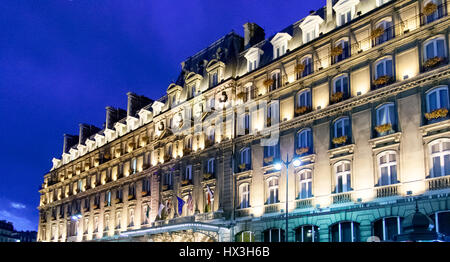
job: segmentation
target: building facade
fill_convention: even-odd
[[[267,39],[261,27],[253,23],[244,24],[244,38],[233,31],[184,61],[178,80],[167,87],[167,96],[154,100],[129,92],[127,110],[106,107],[106,120],[103,129],[81,123],[79,135],[65,135],[62,158],[53,160],[53,167],[44,177],[41,193],[38,241],[257,241],[276,242],[286,240],[300,242],[351,242],[375,239],[390,241],[402,232],[402,220],[417,209],[433,221],[433,229],[439,236],[450,235],[450,180],[449,57],[450,21],[447,14],[450,3],[446,0],[327,0],[325,6]],[[287,167],[278,165],[287,158],[298,160]],[[288,207],[288,229],[286,233],[286,202]]]
[[[0,242],[19,242],[19,237],[17,236],[12,223],[2,220],[0,220]]]

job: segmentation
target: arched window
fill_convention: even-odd
[[[240,151],[240,164],[244,164],[249,165],[251,163],[250,154],[250,148],[248,147],[245,148]]]
[[[301,130],[297,135],[297,145],[296,154],[298,155],[302,155],[308,153],[312,151],[312,133],[310,128],[308,128]]]
[[[393,76],[393,64],[391,56],[377,61],[375,64],[374,70],[375,72],[375,79],[380,79],[378,78],[385,77],[392,78]]]
[[[403,218],[396,216],[398,217],[390,217],[382,218],[378,220],[373,223],[373,235],[378,237],[381,241],[393,241],[395,236],[401,234],[401,222]]]
[[[433,89],[426,94],[427,110],[428,113],[438,109],[448,109],[449,107],[448,87],[446,86],[442,86]]]
[[[186,165],[185,170],[185,172],[183,174],[183,180],[191,181],[192,179],[192,165]]]
[[[243,231],[235,235],[235,242],[254,242],[254,233],[250,231]]]
[[[376,113],[376,122],[377,126],[388,124],[391,124],[392,127],[396,123],[396,119],[394,109],[394,103],[387,103],[377,108]]]
[[[383,43],[393,38],[394,36],[394,29],[392,23],[392,18],[388,17],[387,17],[376,24],[374,29],[372,33],[374,34],[373,37],[373,46],[375,46]]]
[[[381,153],[377,156],[379,172],[379,176],[378,185],[382,186],[396,184],[397,182],[397,155],[395,151],[386,151]]]
[[[337,93],[341,93],[341,99],[336,101],[331,101],[334,102],[338,102],[349,97],[349,85],[348,76],[347,74],[343,74],[343,75],[336,77],[333,81],[333,94],[336,95]]]
[[[436,5],[436,9],[432,13],[426,14],[421,17],[422,23],[423,24],[427,24],[432,22],[444,16],[445,14],[445,4],[443,4],[441,0],[424,0],[422,10],[426,9],[431,7],[431,5]]]
[[[350,125],[349,118],[347,117],[342,117],[335,121],[333,127],[333,132],[334,138],[347,137],[346,140],[348,140],[350,135]]]
[[[283,229],[275,228],[271,228],[273,229],[268,229],[263,232],[264,238],[264,242],[284,242],[285,240],[285,233]]]
[[[352,222],[340,222],[331,226],[331,231],[330,229],[331,237],[331,242],[359,242],[359,224],[351,221]]]
[[[297,109],[301,109],[303,107],[307,110],[304,112],[306,112],[311,109],[312,105],[311,100],[311,94],[310,89],[305,89],[307,90],[300,91],[297,95],[297,101],[296,106],[297,104]],[[298,113],[297,111],[296,113]]]
[[[278,202],[278,178],[276,177],[272,177],[268,179],[267,180],[267,204],[273,204]]]
[[[434,231],[447,237],[448,239],[450,236],[450,211],[439,211],[430,216],[433,221],[434,225],[433,231]]]
[[[296,242],[319,242],[319,229],[317,226],[311,225],[305,225],[297,228],[296,227],[295,234],[295,238]]]
[[[333,63],[337,63],[349,57],[350,57],[350,52],[349,43],[347,38],[343,38],[335,43],[335,45],[332,51],[333,59]]]
[[[247,208],[250,206],[249,203],[250,194],[249,187],[249,183],[244,183],[239,186],[239,208],[244,209],[242,208]]]
[[[271,91],[279,88],[280,86],[281,88],[281,75],[279,70],[277,70],[271,73],[271,78],[273,82],[271,86],[269,91]]]
[[[436,37],[425,42],[423,46],[424,51],[423,62],[423,69],[426,71],[434,68],[443,64],[447,57],[446,45],[445,38],[442,36],[438,37]]]
[[[340,161],[334,165],[335,177],[335,182],[336,184],[335,189],[335,193],[340,193],[347,192],[351,190],[351,165],[350,161]]]
[[[313,197],[312,196],[312,171],[308,169],[305,169],[300,171],[298,175],[299,177],[299,191],[298,195],[299,199],[304,199]]]
[[[206,172],[210,174],[214,174],[215,172],[215,160],[214,158],[210,158],[209,160],[208,158]]]
[[[306,55],[308,56],[303,57],[300,62],[303,66],[303,69],[300,73],[299,71],[299,75],[298,79],[301,75],[301,77],[305,77],[312,73],[313,71],[313,63],[312,56],[310,55]]]
[[[439,177],[443,176],[450,175],[450,139],[446,138],[442,139],[439,139],[429,144],[430,160],[430,177]]]

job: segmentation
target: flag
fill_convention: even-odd
[[[193,212],[193,200],[191,195],[190,192],[188,198],[187,202],[187,206],[189,211],[192,212]]]
[[[214,192],[210,189],[209,185],[207,185],[208,199],[207,198],[208,202],[207,207],[208,212],[210,212],[212,208],[211,205],[211,201],[215,200],[214,199],[213,196],[214,198]]]
[[[183,207],[185,203],[185,201],[179,197],[177,195],[178,205],[178,213],[181,217]]]
[[[161,213],[162,211],[165,207],[161,202],[158,212],[158,215],[161,219]]]

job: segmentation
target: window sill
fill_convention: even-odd
[[[376,148],[382,146],[382,145],[399,143],[401,138],[401,132],[397,132],[395,133],[386,135],[375,138],[368,140],[369,146],[370,144],[372,148]]]

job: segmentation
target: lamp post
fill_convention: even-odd
[[[275,169],[280,170],[281,170],[282,166],[281,164],[283,164],[285,166],[286,172],[286,198],[285,217],[285,242],[288,242],[288,168],[291,163],[296,167],[300,166],[301,162],[301,161],[297,159],[293,159],[289,160],[289,157],[287,153],[286,155],[286,161],[284,161],[281,159],[280,158],[280,162],[275,164]]]

